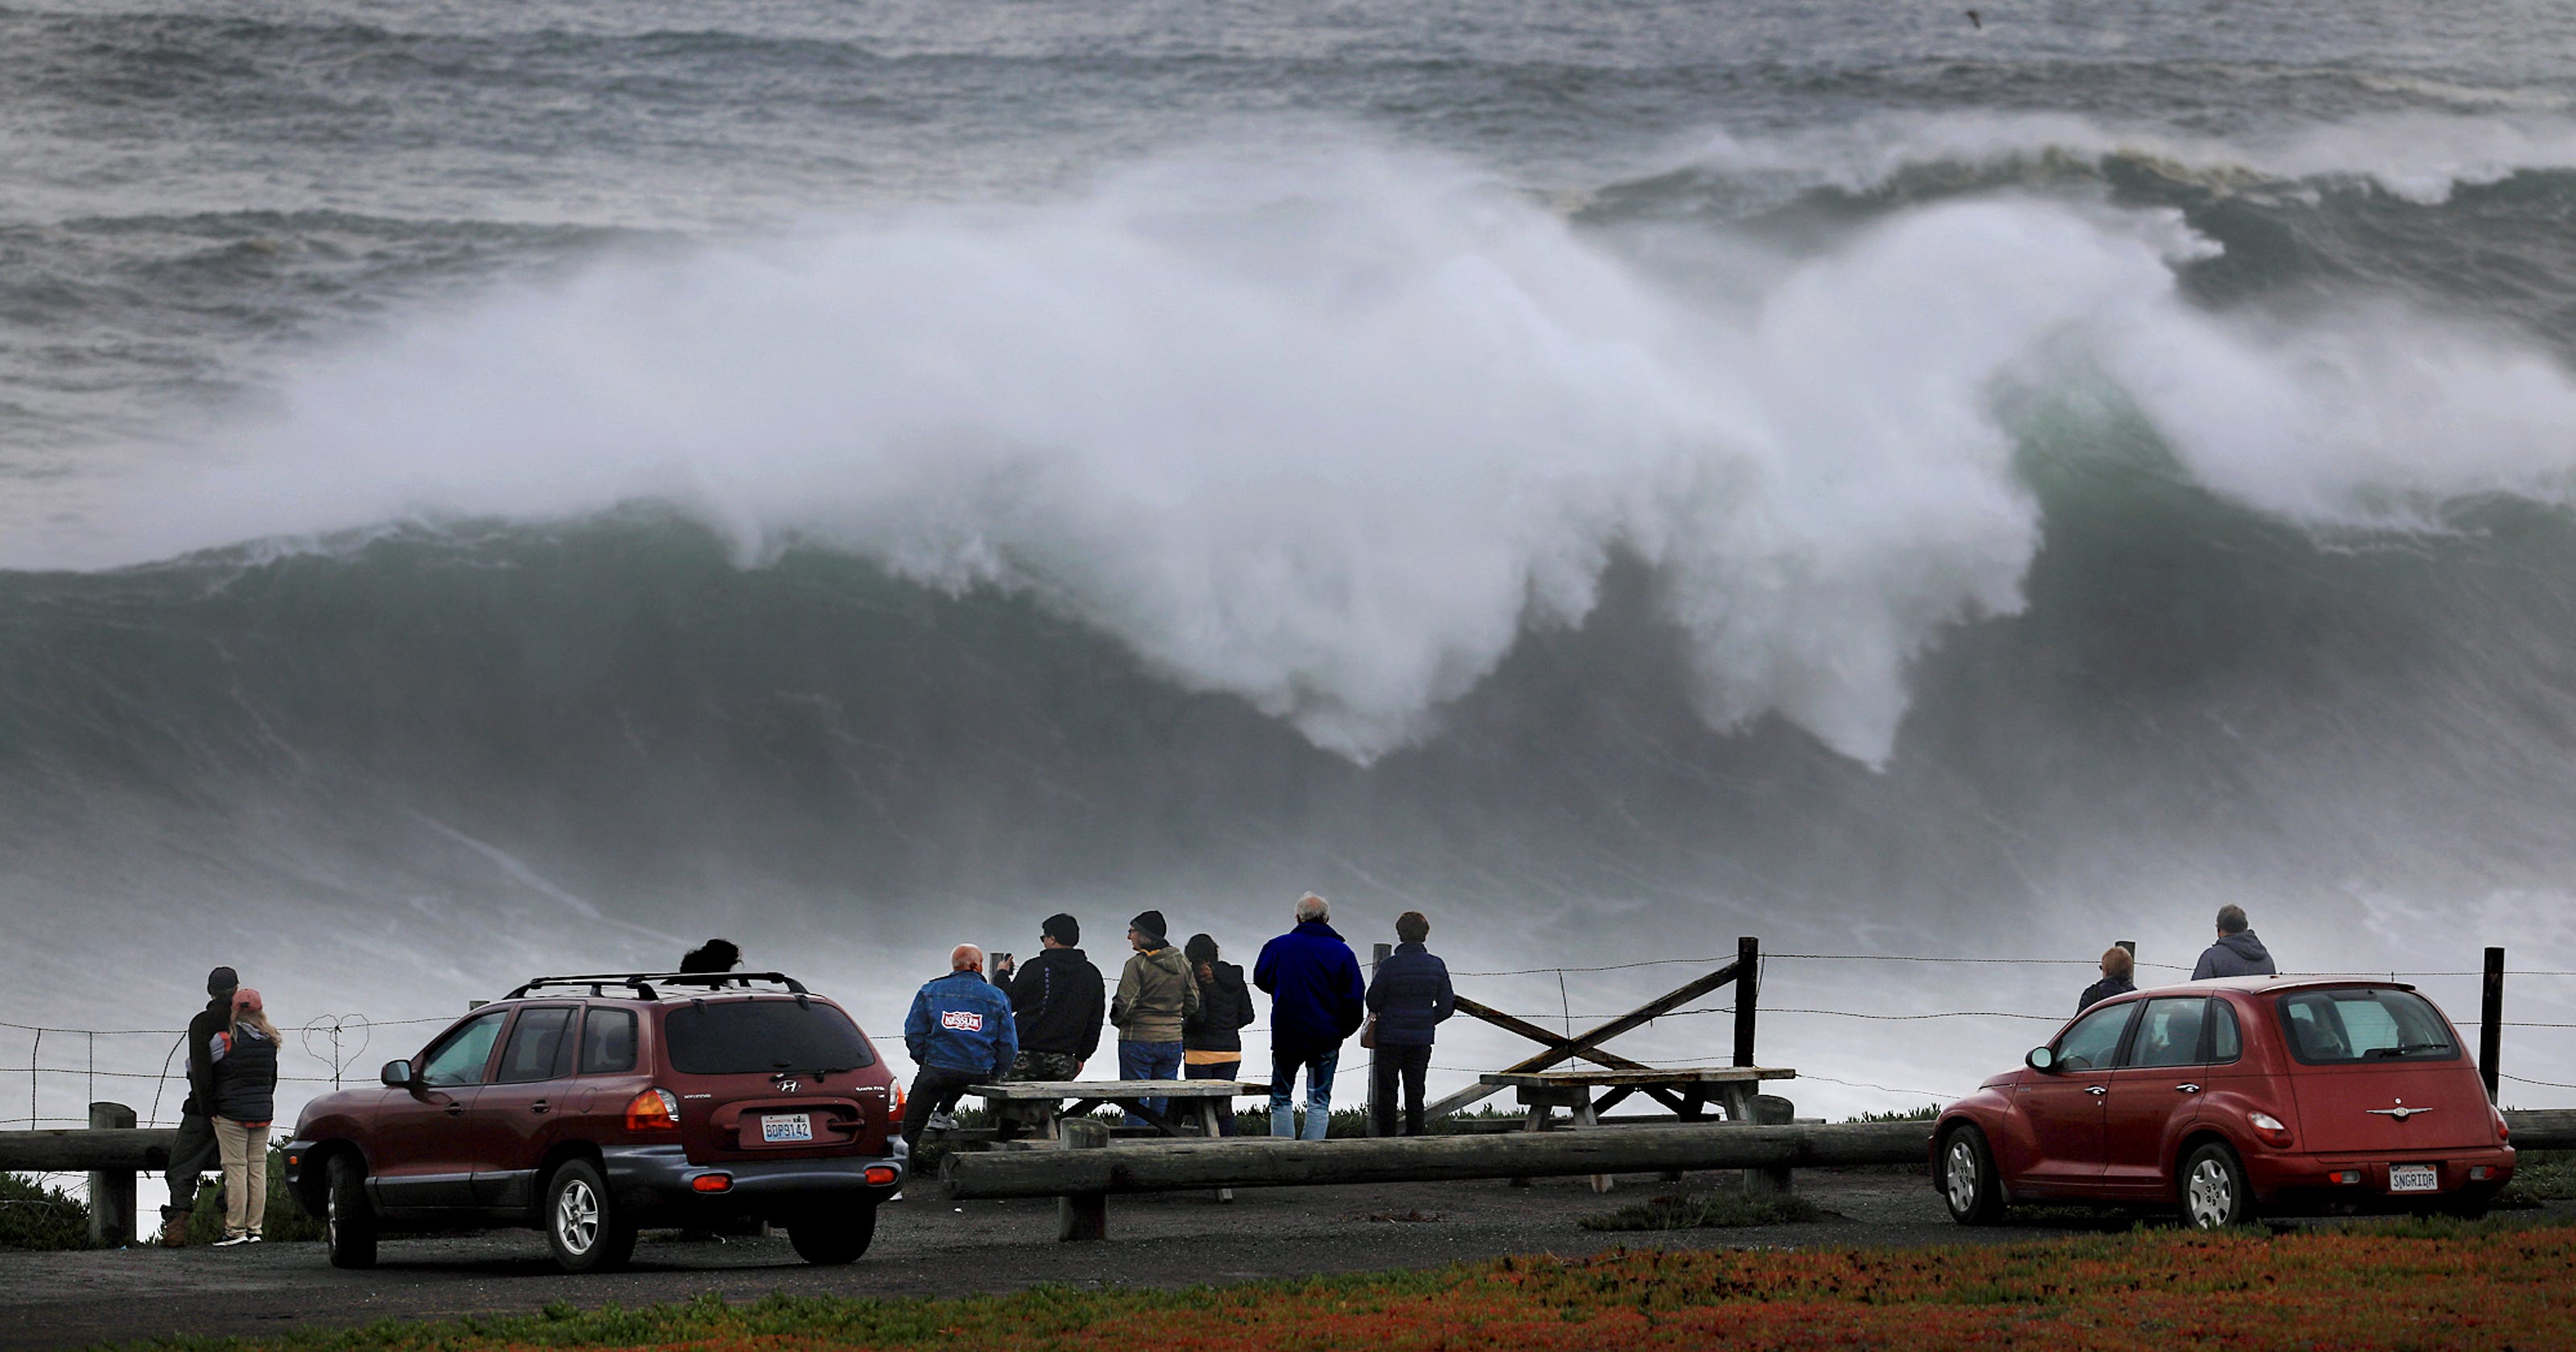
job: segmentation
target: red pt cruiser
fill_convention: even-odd
[[[2513,1175],[2516,1154],[2456,1031],[2439,1009],[2404,983],[2363,978],[2250,977],[2207,981],[2130,993],[2096,1004],[2027,1056],[2025,1068],[1996,1077],[1941,1113],[1931,1142],[1935,1187],[1961,1224],[1987,1224],[2011,1203],[2037,1200],[2177,1206],[2191,1225],[2211,1229],[2257,1216],[2403,1208],[2480,1215]]]
[[[330,1261],[345,1268],[372,1265],[380,1234],[523,1226],[542,1229],[560,1267],[580,1272],[623,1264],[642,1225],[702,1225],[753,1217],[785,1224],[797,1253],[814,1263],[849,1263],[870,1245],[877,1206],[899,1187],[903,1168],[887,1151],[901,1096],[865,1036],[840,1007],[779,973],[723,975],[615,974],[537,979],[448,1026],[416,1056],[386,1064],[378,1086],[334,1092],[309,1102],[284,1150],[287,1184],[304,1209],[327,1222]]]

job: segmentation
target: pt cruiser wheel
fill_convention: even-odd
[[[2251,1191],[2242,1165],[2234,1151],[2224,1144],[2212,1143],[2199,1147],[2186,1158],[2182,1178],[2182,1197],[2185,1220],[2195,1229],[2210,1230],[2249,1222],[2254,1216]]]
[[[547,1190],[542,1221],[549,1245],[560,1269],[576,1273],[606,1270],[622,1266],[631,1255],[636,1239],[636,1229],[623,1221],[598,1168],[584,1159],[564,1163],[552,1176]]]
[[[1990,1148],[1980,1129],[1972,1125],[1961,1125],[1945,1136],[1940,1156],[1940,1183],[1942,1196],[1954,1220],[1964,1225],[1988,1225],[2000,1217],[2004,1207],[2000,1186]]]

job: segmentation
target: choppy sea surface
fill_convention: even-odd
[[[2193,4],[1525,3],[394,3],[0,5],[0,904],[13,1023],[175,1028],[205,965],[234,958],[288,1012],[429,1016],[548,969],[655,964],[710,932],[821,979],[882,1035],[952,941],[1030,949],[1039,916],[1076,909],[1101,959],[1148,905],[1245,958],[1311,887],[1363,944],[1418,907],[1461,972],[1604,966],[1768,946],[1764,1058],[1807,1070],[1801,1110],[1850,1111],[1967,1087],[2049,1030],[2040,1018],[1857,1019],[1860,1014],[2061,1013],[2111,938],[2185,965],[2232,900],[2294,968],[2463,973],[2502,943],[2519,971],[2576,968],[2576,4]],[[1689,976],[1672,967],[1475,978],[1494,1004],[1579,1025]],[[2512,1028],[2507,1101],[2566,1102],[2576,1063],[2562,1030]],[[1722,1053],[1723,1019],[1696,1016],[1639,1035],[1654,1060]],[[2515,981],[2517,1023],[2567,1022],[2576,978]],[[1833,961],[1793,953],[2062,959],[2057,968]],[[1450,1079],[1515,1053],[1463,1029],[1439,1059]],[[54,1077],[31,1116],[72,1115],[88,1085]],[[2425,989],[2472,1020],[2475,981],[2428,974]]]

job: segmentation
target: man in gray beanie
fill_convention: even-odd
[[[234,968],[222,965],[210,971],[206,985],[210,1003],[190,1020],[186,1037],[188,1053],[188,1094],[180,1106],[181,1115],[166,1174],[170,1202],[162,1208],[161,1244],[167,1247],[182,1247],[202,1174],[220,1165],[219,1147],[213,1124],[215,1101],[212,1044],[215,1035],[229,1029],[232,1000],[241,983]]]

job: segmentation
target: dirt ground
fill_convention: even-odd
[[[385,1242],[379,1268],[361,1273],[331,1269],[318,1245],[0,1254],[0,1349],[68,1347],[181,1333],[255,1336],[295,1328],[348,1326],[381,1320],[528,1313],[552,1302],[638,1306],[715,1293],[735,1300],[782,1292],[855,1296],[939,1296],[1010,1291],[1045,1282],[1185,1286],[1337,1272],[1425,1267],[1510,1253],[1587,1254],[1618,1247],[1915,1245],[2008,1240],[2088,1228],[2079,1220],[1970,1230],[1951,1224],[1924,1176],[1893,1172],[1811,1170],[1798,1176],[1800,1192],[1832,1215],[1813,1223],[1741,1229],[1596,1234],[1578,1221],[1676,1188],[1649,1175],[1622,1178],[1612,1195],[1594,1195],[1581,1179],[1543,1180],[1521,1190],[1500,1182],[1245,1190],[1230,1204],[1199,1193],[1112,1199],[1107,1243],[1059,1244],[1052,1200],[947,1204],[926,1187],[884,1209],[871,1253],[847,1268],[813,1268],[798,1260],[783,1237],[694,1241],[648,1232],[628,1272],[579,1278],[556,1274],[534,1232]],[[1693,1175],[1682,1187],[1705,1187],[1733,1176]]]

